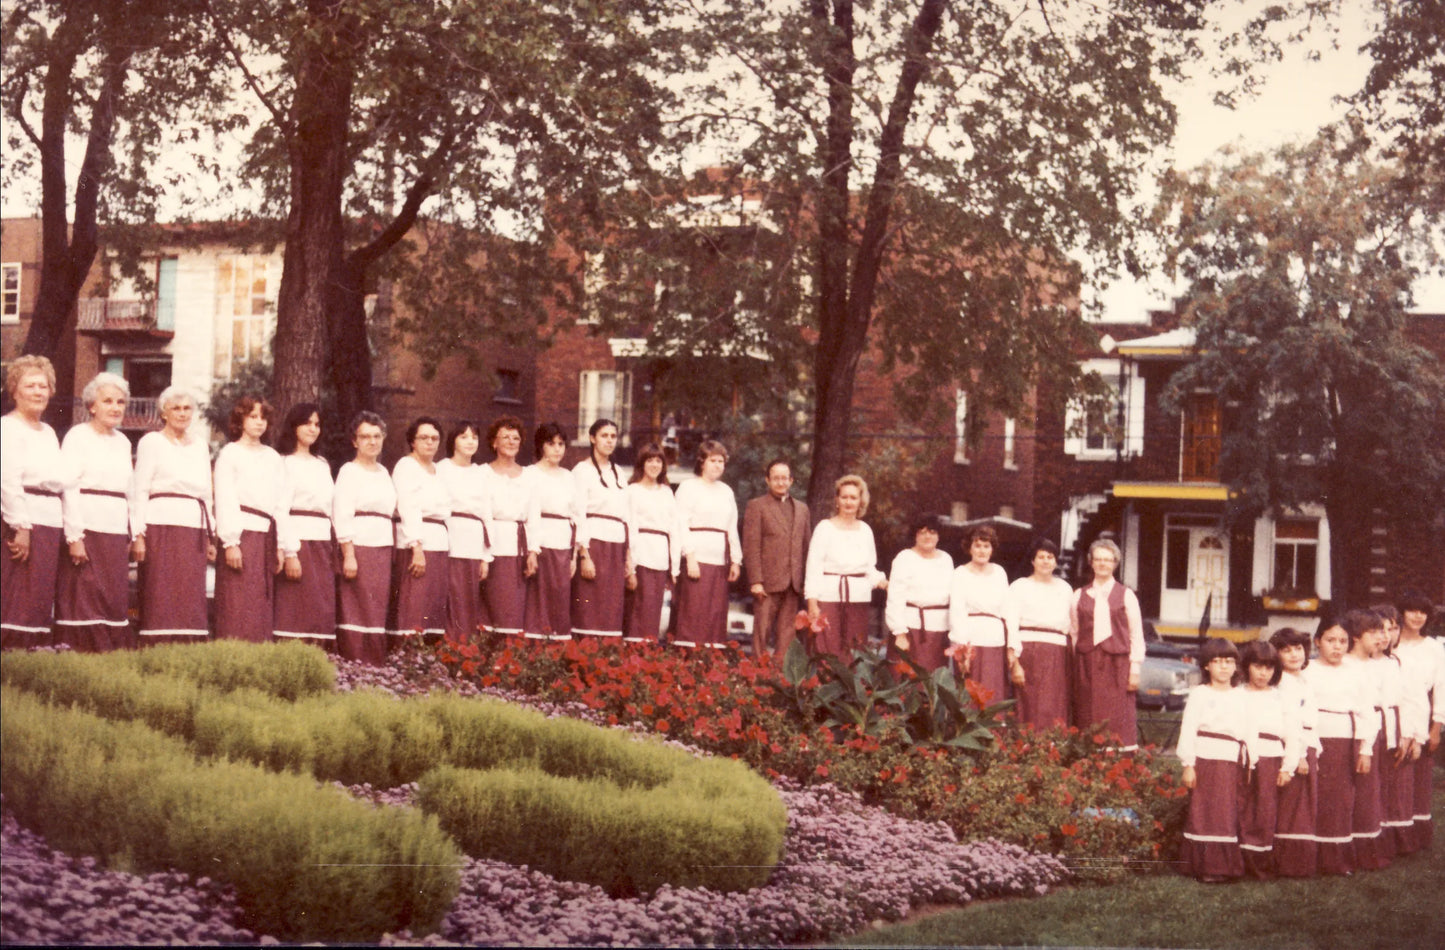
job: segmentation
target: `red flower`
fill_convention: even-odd
[[[815,769],[815,774],[821,777],[827,777],[829,773],[828,768],[826,764],[819,764]]]
[[[1066,823],[1061,826],[1060,830],[1063,835],[1067,837],[1071,837],[1077,835],[1078,831],[1077,825],[1070,823]]]
[[[660,719],[656,721],[655,726],[656,730],[660,732],[668,732],[670,728],[670,722],[666,719]]]

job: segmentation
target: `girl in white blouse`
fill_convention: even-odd
[[[1316,814],[1317,873],[1325,874],[1349,874],[1355,869],[1353,829],[1356,774],[1368,774],[1373,766],[1373,749],[1378,728],[1371,689],[1361,662],[1347,662],[1347,655],[1359,636],[1369,631],[1374,620],[1366,621],[1362,611],[1350,611],[1337,623],[1323,623],[1314,637],[1319,659],[1312,661],[1304,673],[1317,701],[1320,753],[1318,759],[1318,795]]]
[[[1206,681],[1192,690],[1186,700],[1176,750],[1183,769],[1183,785],[1192,791],[1180,852],[1186,873],[1210,883],[1239,877],[1245,872],[1239,841],[1238,793],[1243,770],[1245,740],[1249,729],[1240,691],[1233,687],[1239,657],[1233,644],[1221,638],[1210,638],[1201,648],[1198,656]]]
[[[573,585],[572,616],[573,632],[577,634],[620,638],[622,634],[626,577],[629,572],[627,561],[627,505],[620,473],[612,459],[619,433],[617,425],[609,419],[599,419],[588,429],[591,448],[588,458],[578,463],[572,470],[578,497],[578,530],[579,569]]]
[[[1400,635],[1394,651],[1401,665],[1405,691],[1412,693],[1420,715],[1426,720],[1423,726],[1425,739],[1417,745],[1418,754],[1409,765],[1413,790],[1411,797],[1413,813],[1411,829],[1404,849],[1408,852],[1430,847],[1433,836],[1433,825],[1431,811],[1434,763],[1445,723],[1445,647],[1440,640],[1422,634],[1434,614],[1432,600],[1419,589],[1407,589],[1400,594],[1396,605],[1400,613]]]
[[[263,642],[271,640],[274,620],[274,577],[282,568],[278,532],[285,478],[280,455],[263,442],[273,413],[270,405],[257,397],[241,397],[231,411],[228,433],[232,441],[222,448],[215,462],[215,500],[218,537],[224,553],[224,566],[218,566],[216,581],[216,637]]]
[[[871,528],[860,519],[866,514],[869,499],[866,481],[856,475],[844,475],[835,484],[835,514],[817,525],[811,538],[805,569],[805,595],[812,634],[812,651],[848,660],[853,650],[863,648],[866,642],[873,589],[887,589],[887,578],[877,567],[876,546]]]
[[[143,435],[137,447],[131,503],[131,525],[136,534],[135,554],[140,564],[140,643],[145,644],[203,639],[208,636],[206,566],[216,558],[210,455],[205,440],[189,432],[196,409],[195,400],[186,390],[173,386],[163,391],[157,400],[164,423],[163,430]]]
[[[737,580],[741,573],[742,551],[738,530],[738,512],[734,491],[720,480],[728,458],[724,444],[714,440],[706,440],[699,446],[695,471],[698,476],[679,485],[676,497],[678,516],[682,529],[682,555],[687,576],[679,584],[672,620],[673,642],[685,646],[705,645],[723,648],[727,643],[728,585]]]
[[[283,571],[277,578],[275,592],[275,637],[304,640],[329,651],[335,649],[337,558],[331,519],[335,486],[328,463],[312,451],[321,436],[320,407],[315,403],[300,403],[288,412],[277,435],[277,449],[282,458],[285,480],[280,519],[280,541],[284,562]]]
[[[337,593],[337,652],[341,657],[379,665],[384,663],[387,650],[387,617],[392,575],[396,490],[389,474],[379,461],[386,433],[386,423],[378,414],[364,410],[353,420],[350,428],[356,452],[354,460],[343,465],[337,476],[332,513],[335,533],[342,556],[342,574]]]
[[[1317,872],[1317,846],[1315,828],[1318,793],[1318,760],[1320,747],[1317,736],[1318,711],[1313,691],[1305,675],[1309,661],[1310,639],[1308,634],[1292,628],[1280,628],[1269,639],[1279,655],[1282,671],[1278,687],[1285,713],[1286,760],[1296,763],[1292,777],[1281,789],[1278,802],[1273,854],[1276,873],[1282,877],[1311,877]]]
[[[474,464],[474,458],[481,442],[481,429],[478,423],[463,419],[454,424],[447,438],[446,457],[436,463],[437,470],[451,497],[451,509],[447,527],[450,544],[448,559],[449,575],[445,626],[447,639],[457,643],[469,642],[477,637],[481,623],[481,583],[486,579],[490,557],[486,542],[486,524],[491,518],[490,502],[481,466]]]
[[[626,490],[629,511],[633,580],[629,581],[624,639],[634,642],[659,642],[661,638],[661,612],[666,591],[676,584],[681,563],[683,534],[677,501],[667,476],[665,455],[657,444],[651,442],[640,450],[633,476]]]
[[[571,640],[571,587],[577,564],[576,546],[577,486],[572,473],[561,467],[567,448],[566,435],[557,423],[543,423],[534,434],[534,445],[537,461],[526,470],[536,504],[537,520],[531,535],[535,540],[535,572],[527,582],[524,624],[527,637],[536,639]]]
[[[388,631],[394,642],[405,637],[441,638],[445,632],[449,544],[447,522],[452,510],[450,494],[437,472],[435,457],[441,447],[441,425],[437,420],[423,415],[412,421],[406,433],[411,452],[397,461],[392,474],[397,496],[396,558],[393,570],[395,589]]]
[[[60,451],[80,479],[63,493],[65,536],[69,550],[61,557],[56,602],[56,627],[58,638],[81,652],[102,652],[136,645],[128,616],[128,568],[132,541],[129,518],[129,496],[133,473],[130,442],[120,430],[129,396],[129,384],[117,374],[101,373],[85,386],[82,397],[91,418],[68,430]]]

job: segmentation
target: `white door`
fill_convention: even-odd
[[[1222,624],[1226,615],[1229,561],[1228,538],[1218,518],[1191,515],[1168,515],[1165,527],[1163,577],[1160,608],[1161,622],[1194,625],[1202,619],[1206,603],[1210,604],[1212,624]]]

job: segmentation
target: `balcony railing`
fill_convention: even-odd
[[[160,428],[163,422],[156,398],[132,398],[127,401],[125,413],[120,428],[127,430],[150,430]],[[91,417],[88,409],[77,396],[74,400],[73,420],[76,425],[88,421]]]
[[[142,300],[126,300],[106,298],[92,298],[79,300],[78,319],[79,331],[98,332],[136,331],[149,332],[157,330],[155,301]]]

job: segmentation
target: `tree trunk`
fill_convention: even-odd
[[[349,257],[341,267],[340,278],[335,286],[330,313],[331,353],[330,380],[335,396],[339,423],[347,427],[359,411],[375,409],[372,391],[372,366],[365,303],[367,268]]]
[[[351,109],[354,29],[341,0],[308,0],[312,28],[303,42],[289,128],[290,200],[274,347],[273,400],[282,411],[299,402],[318,401],[328,355],[329,310],[342,279],[344,237],[342,203],[348,168],[347,135]]]

